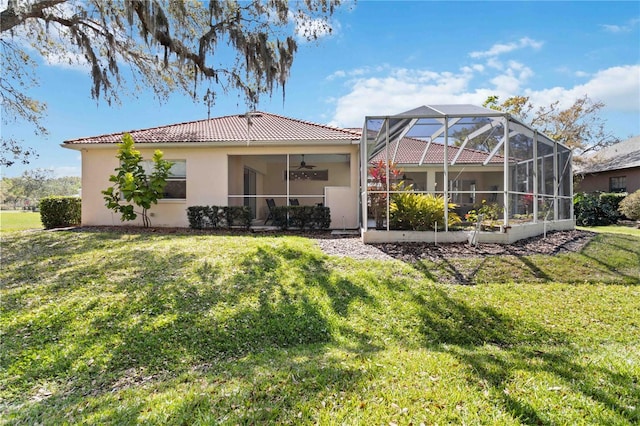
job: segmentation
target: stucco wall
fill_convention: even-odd
[[[240,172],[240,176],[230,177],[229,168],[229,156],[238,155],[264,155],[285,154],[291,147],[263,147],[177,148],[167,147],[162,149],[166,160],[186,160],[187,179],[186,184],[187,199],[183,200],[161,200],[150,209],[152,226],[169,227],[188,227],[186,211],[188,206],[203,205],[228,205],[229,181],[233,181],[232,187],[234,191],[242,192],[242,167],[237,168]],[[82,150],[82,224],[88,226],[111,225],[143,225],[140,219],[130,222],[121,222],[119,215],[106,208],[101,191],[110,186],[109,176],[113,174],[118,162],[116,158],[117,148],[113,146],[100,146]],[[349,197],[356,201],[358,196],[358,172],[357,167],[358,145],[345,145],[343,146],[312,146],[296,149],[296,153],[349,153],[351,157],[351,164]],[[263,194],[268,185],[260,175],[257,183],[259,192]],[[154,150],[137,147],[145,159],[152,157]],[[355,207],[348,220],[349,223],[357,222],[358,211]],[[281,172],[279,180],[284,181]],[[322,186],[329,186],[327,181]],[[318,194],[324,194],[322,189]]]
[[[368,230],[362,232],[363,241],[368,244],[391,243],[417,242],[436,243],[452,243],[471,242],[474,235],[473,231],[434,232],[432,231],[396,231]],[[575,229],[575,222],[571,219],[552,222],[543,222],[514,225],[505,232],[479,232],[476,236],[478,243],[485,243],[510,244],[519,240],[539,235],[544,235],[545,232],[571,230]]]

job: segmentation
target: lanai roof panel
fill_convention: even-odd
[[[428,142],[422,140],[411,138],[404,138],[401,142],[400,147],[396,150],[397,142],[389,143],[389,159],[395,163],[402,165],[419,165],[426,149],[428,149],[422,164],[435,165],[442,165],[444,161],[444,153],[445,145],[437,142],[432,142],[427,148]],[[490,153],[474,149],[464,148],[455,164],[483,164],[485,160],[490,157]],[[461,148],[454,146],[449,146],[447,154],[449,162],[458,154]],[[385,160],[387,151],[383,149],[371,159],[371,163]],[[490,159],[488,164],[502,164],[504,160],[503,155],[495,155]]]

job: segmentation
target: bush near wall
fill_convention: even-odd
[[[619,205],[619,210],[623,215],[629,219],[634,220],[640,220],[640,189],[635,192],[630,194],[621,201]]]
[[[412,230],[419,231],[434,230],[436,226],[442,230],[444,227],[444,214],[445,204],[444,199],[441,195],[436,196],[429,194],[421,194],[410,191],[393,194],[390,206],[390,228],[396,230]],[[452,211],[457,206],[452,203],[448,203],[448,225],[453,226],[461,221],[458,215]]]
[[[80,225],[81,221],[81,199],[77,197],[63,196],[49,196],[41,199],[39,203],[40,214],[42,223],[45,229],[65,227]]]
[[[252,212],[250,207],[246,206],[192,206],[187,208],[187,214],[190,228],[195,229],[209,229],[230,228],[234,226],[240,226],[248,229],[251,224]]]
[[[578,193],[574,195],[574,212],[577,225],[582,226],[599,226],[615,224],[622,216],[618,209],[621,201],[626,197],[627,193],[602,193],[598,194]]]
[[[273,213],[273,224],[282,229],[294,228],[303,229],[328,229],[331,223],[330,208],[318,206],[279,206],[274,208]]]

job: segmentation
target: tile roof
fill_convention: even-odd
[[[427,142],[419,139],[411,138],[403,138],[400,146],[393,161],[399,164],[419,164],[422,157],[427,146]],[[473,149],[465,148],[457,159],[456,164],[482,164],[489,157],[489,153],[482,151]],[[444,144],[432,142],[427,151],[423,164],[442,164],[444,160]],[[447,154],[450,163],[461,148],[454,146],[449,146]],[[489,162],[489,164],[500,164],[504,162],[504,157],[500,155],[495,155]],[[376,162],[385,158],[385,151],[383,150],[376,155],[371,161]],[[397,142],[389,143],[389,156],[392,157],[396,148]]]
[[[343,141],[348,142],[360,140],[360,132],[337,128],[263,112],[252,112],[250,116],[251,125],[248,125],[247,114],[233,115],[156,127],[97,136],[74,139],[65,141],[64,145],[95,144],[112,144],[121,142],[124,133],[130,133],[137,144],[152,143],[196,143],[227,142],[232,143],[298,141]]]

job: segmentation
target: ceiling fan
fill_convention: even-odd
[[[297,169],[297,170],[304,169],[312,169],[316,167],[315,165],[311,165],[306,163],[304,159],[304,155],[302,155],[302,158],[299,166]]]

